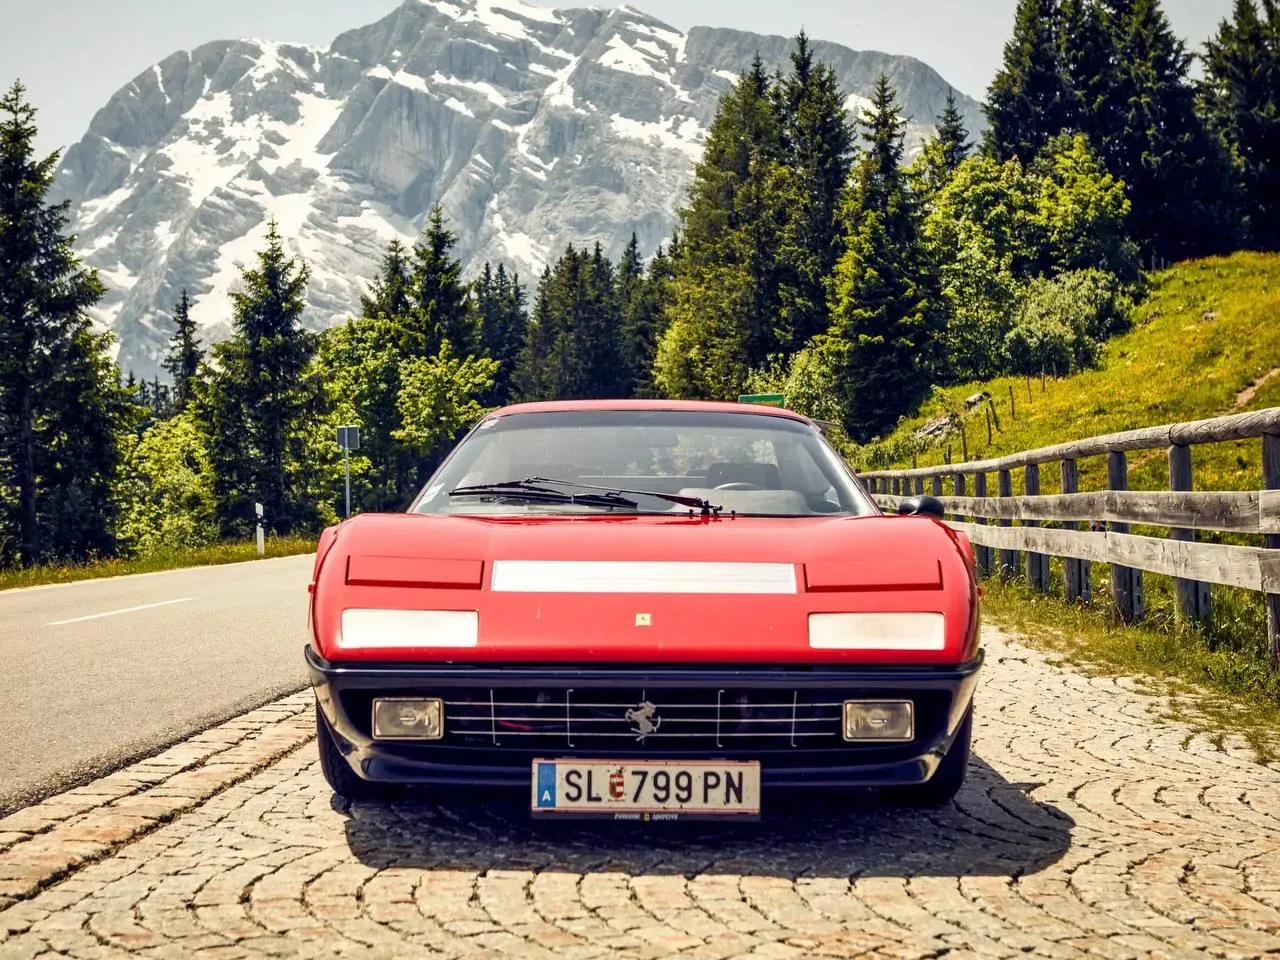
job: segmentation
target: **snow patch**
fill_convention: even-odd
[[[400,70],[391,76],[392,82],[423,93],[427,93],[429,89],[426,79],[420,76],[408,72],[404,70]]]
[[[569,80],[580,62],[580,58],[572,58],[561,70],[552,72],[553,81],[546,88],[544,92],[549,106],[565,107],[575,109],[574,92]]]
[[[131,194],[131,188],[124,186],[102,197],[85,201],[80,206],[77,218],[77,230],[83,233],[85,226],[91,225],[107,213],[113,210]]]
[[[873,107],[873,102],[869,99],[856,94],[851,94],[846,98],[844,109],[851,114],[854,119],[859,119],[867,111]]]
[[[475,22],[481,24],[488,32],[512,39],[537,42],[529,33],[524,21],[531,21],[550,24],[559,24],[563,20],[553,11],[531,5],[518,0],[475,0],[470,9],[460,12],[455,19],[460,23]]]
[[[718,70],[712,71],[715,75],[732,83],[736,83],[738,79],[739,75],[727,70]]]
[[[97,272],[101,278],[107,281],[108,289],[128,291],[136,284],[138,277],[122,264],[109,268],[103,267],[96,267]]]
[[[494,212],[492,220],[496,233],[496,238],[508,256],[522,264],[530,266],[535,274],[541,272],[546,264],[544,247],[527,234],[519,231],[508,231],[504,219],[500,213]]]
[[[469,117],[475,118],[475,114],[469,109],[465,103],[453,97],[449,97],[444,102],[445,106],[459,113]]]
[[[597,62],[606,67],[639,76],[650,77],[670,85],[670,76],[655,69],[646,55],[629,44],[620,36],[616,34],[607,41],[606,49]]]
[[[165,220],[157,223],[153,229],[153,234],[161,250],[167,251],[171,244],[176,240],[179,235],[177,231],[173,230],[173,225],[171,220]]]
[[[472,90],[483,95],[496,106],[503,107],[507,106],[507,98],[493,85],[484,81],[464,80],[459,78],[446,76],[438,71],[429,79],[432,84],[449,86]]]
[[[462,8],[445,0],[421,0],[425,5],[430,6],[451,17],[456,20],[462,16],[464,12]]]
[[[680,150],[696,160],[701,155],[704,145],[702,128],[697,120],[691,117],[676,117],[660,122],[647,122],[625,117],[614,113],[610,118],[612,130],[624,139],[648,142],[656,141],[662,147]]]

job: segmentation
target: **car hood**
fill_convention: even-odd
[[[325,532],[317,555],[312,624],[320,655],[336,660],[461,661],[845,662],[954,662],[972,648],[976,626],[976,591],[968,542],[934,520],[915,517],[706,518],[660,515],[506,518],[368,513]],[[826,612],[931,612],[946,617],[946,643],[942,650],[814,650],[809,640],[809,615]],[[479,624],[476,644],[462,649],[388,643],[352,650],[342,644],[344,609],[474,611]]]

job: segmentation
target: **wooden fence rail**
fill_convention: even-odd
[[[1031,587],[1045,592],[1049,586],[1049,556],[1062,558],[1066,598],[1073,601],[1090,599],[1089,563],[1111,564],[1112,601],[1118,616],[1129,623],[1143,616],[1143,571],[1174,577],[1180,616],[1203,623],[1211,616],[1210,583],[1243,588],[1266,594],[1268,643],[1272,667],[1280,671],[1280,407],[1219,418],[1126,431],[1022,452],[995,459],[860,473],[860,479],[884,510],[895,510],[903,499],[928,491],[942,500],[951,524],[974,542],[980,572],[1008,576],[1021,569]],[[1258,491],[1193,491],[1192,446],[1241,439],[1262,440],[1263,485]],[[1169,465],[1169,490],[1128,490],[1128,451],[1166,448]],[[1107,457],[1107,490],[1079,492],[1079,460],[1093,456]],[[1197,530],[1260,535],[1263,546],[1238,546],[1197,542]],[[1041,466],[1060,463],[1062,494],[1041,495]],[[1131,534],[1129,528],[1136,525],[1170,528],[1169,538]],[[1013,470],[1022,470],[1022,496],[1013,494]],[[996,473],[996,497],[988,496],[987,477]]]

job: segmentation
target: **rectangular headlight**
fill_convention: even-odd
[[[405,648],[469,648],[478,646],[478,612],[471,611],[403,610],[350,608],[343,611],[340,647],[348,649]]]
[[[887,651],[942,651],[945,647],[945,619],[943,614],[934,612],[905,612],[901,613],[810,613],[809,618],[809,645],[813,649]]]
[[[441,739],[443,732],[443,712],[441,699],[399,698],[380,698],[373,701],[372,726],[374,739],[417,740],[430,740]]]
[[[843,734],[845,740],[853,742],[874,741],[909,741],[913,739],[913,705],[911,701],[844,701]]]

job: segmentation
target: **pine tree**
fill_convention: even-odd
[[[907,172],[914,193],[922,211],[928,212],[938,195],[954,176],[961,163],[969,156],[973,146],[953,92],[950,88],[944,110],[936,119],[936,134],[925,143],[920,156],[912,163]]]
[[[629,385],[622,347],[622,323],[615,268],[598,241],[594,246],[584,277],[584,300],[578,332],[587,380],[585,397],[614,398],[629,395]]]
[[[648,372],[647,367],[652,361],[652,353],[647,344],[648,332],[645,328],[647,317],[642,315],[646,298],[647,287],[643,260],[640,254],[637,235],[633,233],[619,261],[617,269],[617,290],[620,312],[620,346],[621,382],[626,395],[636,395]]]
[[[1059,47],[1061,66],[1069,91],[1068,128],[1089,135],[1096,145],[1115,128],[1115,119],[1106,115],[1109,109],[1106,93],[1115,83],[1116,53],[1114,39],[1109,32],[1099,0],[1061,0]]]
[[[923,399],[929,389],[929,356],[941,319],[931,303],[930,278],[920,240],[918,216],[901,167],[905,124],[897,98],[886,77],[879,77],[870,109],[862,124],[866,153],[855,172],[849,205],[846,247],[834,277],[831,330],[818,341],[821,358],[836,378],[833,387],[843,414],[843,424],[851,437],[862,443],[888,429]]]
[[[781,122],[786,154],[788,200],[785,204],[785,223],[777,250],[779,281],[779,323],[775,335],[776,345],[789,350],[796,349],[828,326],[825,284],[840,256],[842,234],[838,214],[841,195],[850,174],[854,139],[834,70],[828,64],[816,63],[806,34],[801,31],[791,56],[792,72],[779,83],[784,110]]]
[[[504,405],[512,395],[515,370],[520,352],[524,343],[527,320],[524,301],[525,295],[517,275],[509,275],[501,262],[495,272],[487,261],[481,274],[472,285],[472,310],[474,327],[479,330],[480,345],[482,352],[500,363],[494,385],[482,399],[488,405]]]
[[[1280,5],[1274,0],[1262,0],[1261,15],[1254,0],[1236,0],[1232,19],[1222,21],[1216,35],[1206,43],[1201,99],[1208,123],[1230,148],[1242,182],[1245,216],[1251,244],[1259,249],[1280,250]]]
[[[213,346],[214,371],[200,401],[200,413],[212,442],[210,453],[219,521],[224,535],[246,535],[252,527],[254,501],[263,503],[267,528],[285,534],[312,522],[311,508],[296,493],[299,473],[307,468],[301,457],[301,432],[309,399],[302,389],[303,375],[316,349],[316,337],[301,327],[308,276],[307,266],[288,256],[273,218],[268,225],[265,248],[257,253],[257,268],[241,270],[243,289],[231,294],[233,309],[232,338]]]
[[[458,356],[466,356],[477,348],[475,332],[469,321],[466,285],[461,281],[462,269],[461,262],[451,254],[458,240],[445,223],[442,208],[437,204],[432,208],[422,240],[414,247],[411,275],[413,328],[425,341],[423,356],[435,356],[444,340],[449,340]]]
[[[778,113],[778,96],[759,56],[722,99],[708,135],[706,148],[695,170],[687,204],[679,213],[681,248],[675,263],[676,277],[670,323],[658,351],[655,374],[659,389],[673,396],[720,397],[737,394],[751,366],[761,364],[777,348],[780,307],[777,253],[787,205],[782,126]]]
[[[949,88],[945,107],[937,122],[936,137],[945,169],[950,173],[954,173],[961,163],[969,156],[973,146],[955,97],[954,90]]]
[[[0,99],[0,264],[0,426],[0,566],[16,562],[28,566],[56,558],[82,559],[93,553],[108,554],[114,546],[110,531],[115,509],[110,487],[120,464],[119,438],[130,424],[131,410],[116,369],[106,353],[110,337],[94,332],[87,312],[105,291],[95,272],[82,266],[73,250],[73,238],[64,232],[69,222],[68,204],[47,202],[60,155],[35,158],[36,113],[17,82]]]
[[[1013,36],[1004,47],[1003,65],[989,89],[984,109],[989,123],[984,146],[988,153],[1001,162],[1013,157],[1028,163],[1051,138],[1069,127],[1072,121],[1073,98],[1064,73],[1059,42],[1060,13],[1057,0],[1018,0]]]
[[[162,364],[164,370],[169,373],[173,384],[172,398],[175,413],[185,410],[191,401],[202,355],[196,333],[196,326],[190,315],[190,301],[187,291],[183,289],[179,300],[174,308],[173,317],[175,329],[170,341],[170,349]]]
[[[377,278],[372,282],[370,295],[361,295],[361,313],[366,318],[386,317],[391,318],[402,318],[407,316],[414,301],[410,254],[399,239],[392,238],[382,258]]]
[[[1209,134],[1195,110],[1195,93],[1187,79],[1190,60],[1182,42],[1175,37],[1157,0],[1103,0],[1103,21],[1115,47],[1114,64],[1109,86],[1102,92],[1091,125],[1091,137],[1109,171],[1125,183],[1132,207],[1128,225],[1148,261],[1170,261],[1226,251],[1238,242],[1238,212],[1233,205],[1231,173],[1222,150]]]
[[[526,328],[524,342],[518,355],[512,379],[512,398],[523,401],[552,399],[551,371],[549,366],[554,346],[559,336],[556,320],[551,308],[552,268],[545,267],[536,290],[533,310]]]

